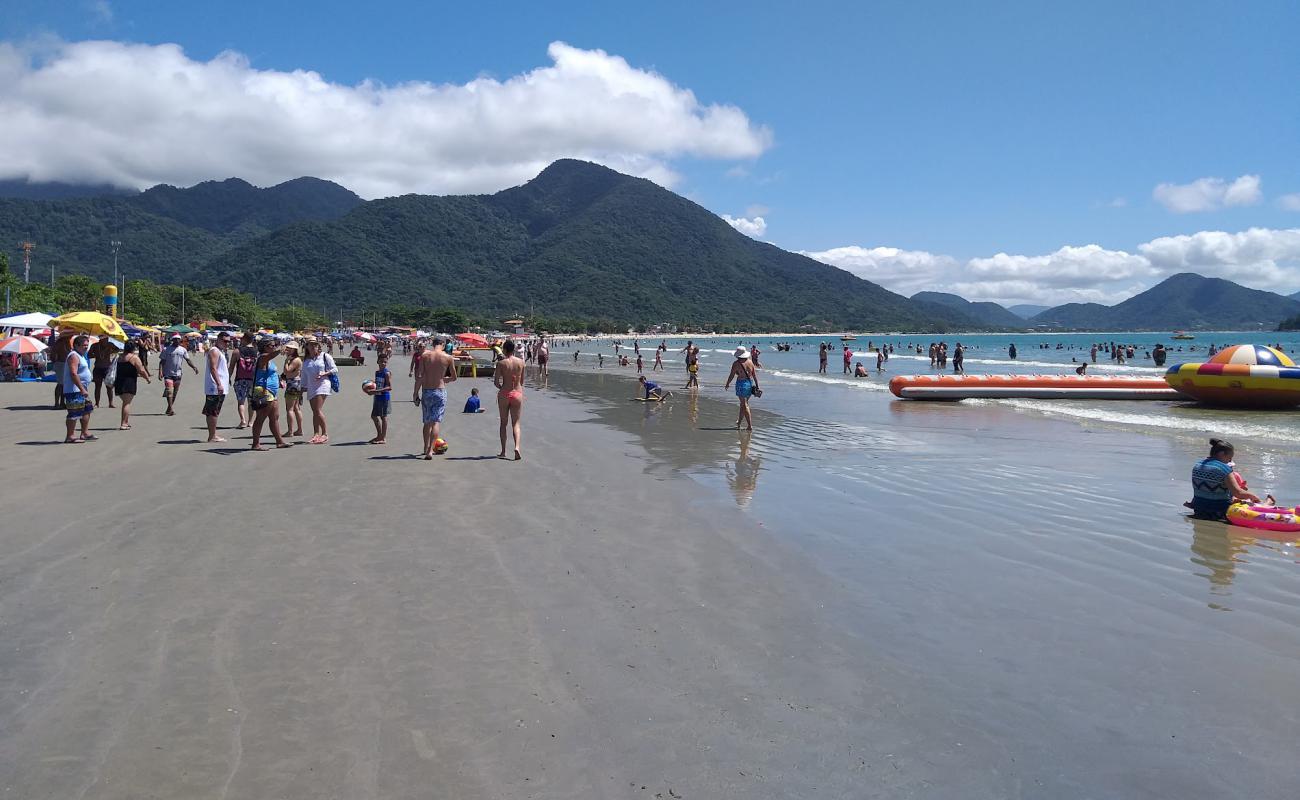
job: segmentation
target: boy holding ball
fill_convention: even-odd
[[[391,380],[391,373],[387,367],[388,359],[386,355],[381,355],[378,359],[373,385],[366,389],[373,397],[371,418],[376,430],[376,437],[369,440],[369,444],[386,444],[387,424],[387,418],[389,414],[392,387]]]

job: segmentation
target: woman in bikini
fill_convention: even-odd
[[[501,448],[498,458],[506,460],[507,425],[512,426],[514,443],[514,460],[521,460],[520,441],[521,430],[520,423],[523,400],[523,383],[525,363],[515,354],[515,342],[508,338],[503,345],[504,358],[496,362],[493,381],[498,390],[498,407],[500,415],[500,434]]]

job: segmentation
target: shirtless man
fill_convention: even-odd
[[[434,444],[440,437],[440,427],[446,407],[445,383],[455,381],[457,377],[453,357],[444,351],[442,338],[435,337],[419,358],[414,367],[413,402],[421,408],[423,425],[423,460],[432,460]]]
[[[540,375],[544,377],[549,375],[548,365],[549,357],[549,348],[544,337],[539,337],[536,352],[537,363],[540,371]]]
[[[494,385],[498,388],[498,405],[500,416],[500,436],[501,448],[498,459],[506,459],[507,424],[512,427],[514,443],[514,460],[521,460],[520,441],[521,428],[520,423],[523,402],[524,362],[514,354],[516,344],[508,339],[503,348],[504,358],[497,363],[493,378]]]

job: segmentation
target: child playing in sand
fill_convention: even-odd
[[[463,413],[482,413],[481,402],[478,389],[473,388],[463,410]]]

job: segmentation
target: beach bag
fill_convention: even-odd
[[[752,396],[757,398],[761,398],[763,393],[759,387],[755,386],[751,392]]]
[[[338,393],[340,390],[340,381],[337,372],[337,368],[331,356],[326,354],[323,356],[326,369],[330,371],[328,376],[332,393]]]

